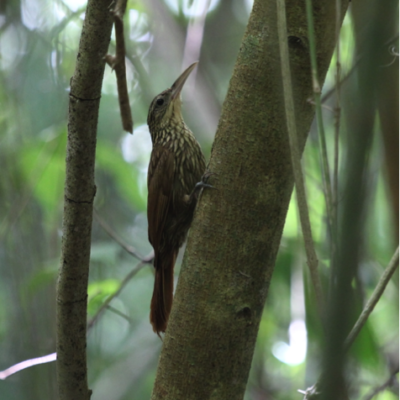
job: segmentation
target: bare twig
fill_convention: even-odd
[[[127,0],[119,0],[117,3],[113,12],[116,38],[116,55],[114,56],[108,54],[104,57],[107,63],[114,70],[116,74],[118,93],[122,123],[124,130],[133,134],[133,121],[129,101],[126,76],[125,55],[125,43],[124,36],[123,17],[126,7]]]
[[[302,170],[296,126],[292,89],[287,38],[286,13],[284,0],[277,0],[278,28],[279,42],[284,96],[287,126],[289,137],[292,165],[295,182],[297,198],[301,224],[304,238],[308,264],[320,314],[322,317],[323,303],[323,298],[320,279],[318,272],[318,261],[313,241],[305,190]]]
[[[96,210],[94,208],[93,213],[93,214],[96,219],[100,225],[112,239],[113,239],[128,253],[141,261],[146,262],[146,259],[139,255],[133,247],[124,242],[100,216]]]
[[[348,350],[352,344],[366,322],[369,316],[382,295],[390,279],[398,266],[399,260],[399,249],[398,247],[393,256],[381,277],[371,297],[368,301],[353,328],[347,338],[345,342],[345,349]]]
[[[317,397],[319,393],[317,390],[317,385],[313,385],[305,390],[298,390],[298,393],[300,393],[304,395],[303,400],[310,400]]]
[[[399,366],[397,366],[390,375],[388,379],[381,385],[373,389],[370,394],[367,395],[364,400],[371,400],[378,394],[394,384],[394,381],[396,376],[399,372]]]
[[[121,317],[131,324],[132,323],[132,319],[128,316],[122,312],[115,308],[109,305],[107,306],[107,310],[108,310],[112,312]]]
[[[91,320],[87,323],[87,330],[90,330],[92,328],[103,311],[108,308],[112,300],[119,295],[128,282],[141,270],[144,266],[152,261],[154,257],[154,252],[151,252],[150,254],[135,266],[132,270],[121,282],[118,289],[111,295],[110,295],[98,310]]]
[[[360,56],[355,62],[351,68],[347,73],[341,80],[340,82],[340,86],[342,86],[352,75],[356,70],[361,60]],[[335,85],[324,94],[321,99],[321,103],[323,103],[327,101],[336,91],[336,82]]]
[[[31,359],[25,360],[19,363],[13,365],[5,370],[1,371],[0,372],[0,380],[4,380],[15,373],[25,369],[33,366],[51,362],[55,361],[57,357],[56,358],[56,353],[52,353],[44,356]]]
[[[356,70],[359,65],[363,55],[359,55],[353,65],[347,73],[340,81],[340,86],[342,86],[353,74]],[[336,92],[336,83],[335,81],[335,85],[325,92],[321,99],[321,102],[324,103]],[[399,33],[385,43],[384,46],[388,46],[396,41],[396,40],[400,38],[400,33]],[[393,47],[390,47],[389,51],[394,57],[396,54],[396,52],[393,52]]]

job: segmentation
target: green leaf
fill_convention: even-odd
[[[89,315],[93,315],[101,306],[108,297],[113,294],[117,291],[120,285],[119,281],[115,279],[105,279],[107,280],[98,281],[90,283],[88,287],[88,298],[89,296],[88,305],[88,311]]]

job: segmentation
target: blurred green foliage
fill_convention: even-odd
[[[55,288],[60,250],[67,129],[69,80],[73,73],[85,5],[82,1],[64,0],[5,0],[0,7],[0,165],[2,173],[0,184],[0,302],[0,370],[20,361],[53,352],[55,348]],[[127,73],[135,130],[132,137],[122,131],[114,74],[106,68],[99,119],[96,164],[96,211],[115,233],[144,257],[152,250],[147,240],[146,199],[146,176],[151,144],[146,124],[148,106],[153,96],[169,86],[185,66],[199,58],[198,76],[185,87],[183,113],[208,158],[221,107],[251,7],[251,1],[211,1],[208,13],[205,1],[153,0],[149,2],[131,0],[124,19],[127,47]],[[262,321],[246,394],[248,400],[301,398],[296,391],[312,385],[319,376],[321,344],[324,337],[316,309],[293,195],[289,209],[281,246]],[[105,311],[88,335],[89,386],[93,389],[92,399],[138,400],[150,397],[161,343],[151,329],[148,318],[153,282],[152,266],[142,269],[111,303],[112,308]],[[390,284],[351,352],[349,375],[354,377],[353,398],[361,398],[386,380],[398,359],[398,286],[395,281]],[[373,151],[370,158],[368,207],[363,259],[356,285],[358,310],[371,293],[394,250],[394,224],[382,162],[382,147],[377,123]],[[120,283],[138,262],[104,231],[94,218],[89,293],[89,315],[93,315],[107,298],[118,290]],[[313,234],[321,264],[323,287],[328,290],[330,256],[317,136],[313,124],[303,158]],[[0,383],[2,399],[56,399],[55,362],[25,370]],[[356,62],[351,17],[347,15],[342,29],[340,60],[344,77]],[[325,101],[324,118],[331,167],[333,163],[334,129],[333,96]],[[323,94],[334,86],[336,59],[334,55]],[[346,125],[341,120],[340,155],[346,153]],[[399,396],[387,389],[380,394],[379,400],[391,400]],[[114,36],[109,51],[115,52]]]

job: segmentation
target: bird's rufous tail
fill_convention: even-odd
[[[155,268],[155,278],[153,294],[151,304],[150,321],[154,331],[158,336],[160,332],[165,332],[169,316],[172,307],[174,280],[174,266],[177,252],[173,252],[167,255],[163,255],[161,259],[160,255],[156,255],[154,264]]]

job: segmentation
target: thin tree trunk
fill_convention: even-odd
[[[204,192],[198,206],[192,227],[160,359],[152,399],[202,399],[243,399],[260,321],[270,282],[293,186],[293,182],[282,91],[282,82],[276,22],[277,14],[275,0],[255,0],[246,32],[239,53],[222,112],[213,148],[209,169],[216,174],[210,179],[217,190],[208,190]],[[304,1],[288,0],[286,6],[294,99],[300,146],[303,150],[315,109],[307,100],[312,97],[312,88]],[[335,39],[335,1],[322,0],[314,3],[314,14],[317,43],[319,80],[322,86],[334,49]],[[342,14],[347,10],[347,2],[343,1]]]
[[[75,72],[71,82],[68,129],[68,140],[66,162],[66,177],[64,199],[63,236],[62,253],[58,283],[57,300],[57,372],[59,396],[60,400],[88,400],[91,394],[87,384],[86,358],[87,290],[91,239],[92,209],[96,188],[94,182],[94,166],[98,113],[105,62],[103,58],[107,52],[112,28],[112,18],[109,11],[110,0],[90,0],[87,7],[80,43]]]

